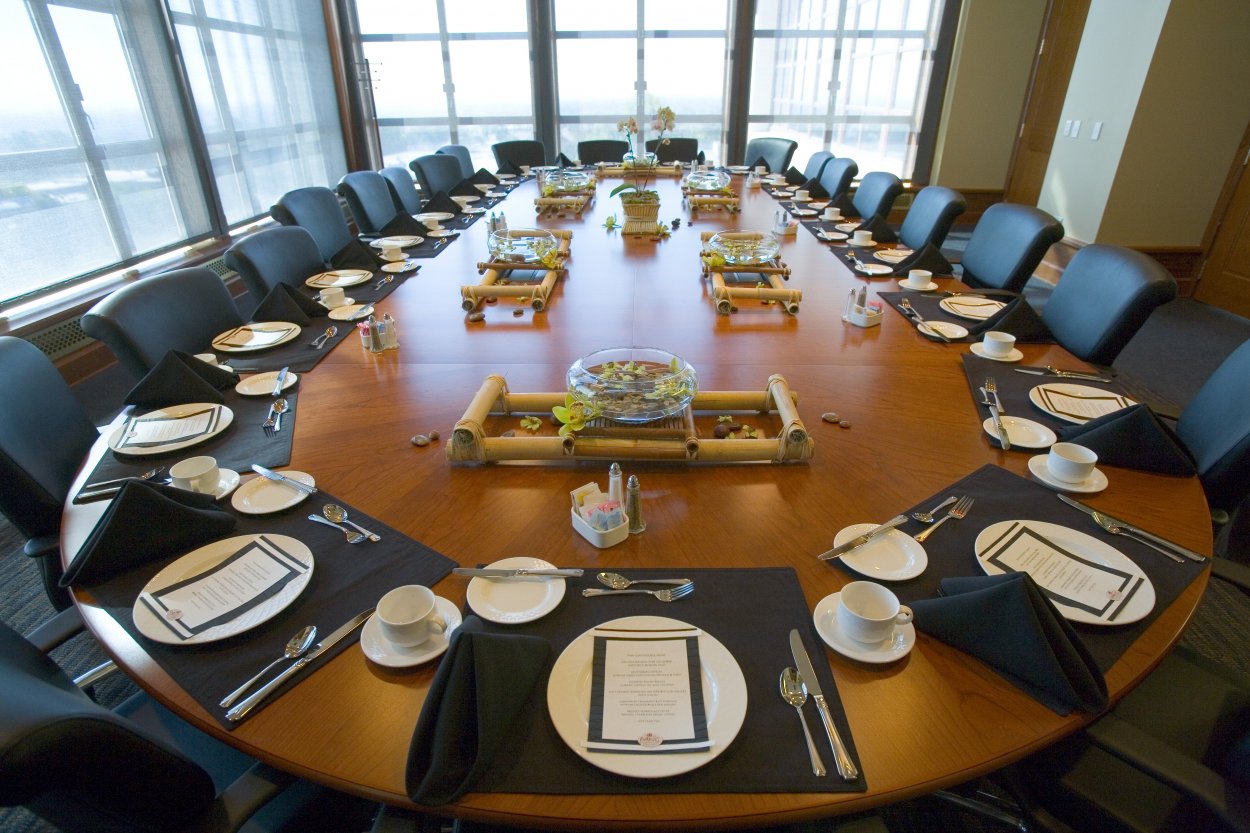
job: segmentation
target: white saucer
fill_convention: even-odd
[[[324,302],[318,301],[322,306],[331,311],[342,307],[349,306],[355,303],[355,299],[350,297],[345,296],[342,303],[332,307],[325,304]]]
[[[240,395],[249,396],[271,396],[278,376],[278,371],[269,371],[248,376],[236,384],[235,389]],[[288,371],[283,383],[282,391],[286,391],[298,382],[299,374]]]
[[[1030,448],[1047,448],[1057,441],[1057,437],[1053,431],[1044,425],[1034,421],[1018,417],[1004,415],[999,418],[1008,434],[1008,438],[1013,447]],[[997,439],[998,433],[994,425],[994,421],[991,416],[983,421],[983,427],[987,434]]]
[[[864,263],[854,267],[855,270],[869,275],[888,275],[893,272],[893,268],[884,264]],[[857,245],[853,243],[850,245]]]
[[[1028,462],[1028,467],[1031,473],[1045,485],[1059,491],[1090,494],[1100,492],[1106,489],[1109,481],[1104,473],[1095,468],[1089,478],[1081,483],[1071,483],[1054,478],[1048,470],[1048,455],[1043,454],[1031,457]]]
[[[402,261],[388,263],[381,266],[381,270],[388,273],[400,273],[414,268],[418,265],[416,259],[406,259]]]
[[[945,336],[950,339],[960,339],[968,336],[968,330],[960,325],[944,321],[931,320],[917,325],[917,329],[922,332],[934,332]]]
[[[361,312],[373,306],[372,304],[353,304],[346,306],[338,307],[331,311],[328,317],[334,320],[347,321],[363,318],[367,318],[368,313],[362,315]]]
[[[840,241],[848,239],[848,235],[843,232],[833,231],[835,232],[821,231],[818,236],[822,239],[832,241]]]
[[[855,641],[844,635],[835,619],[841,593],[835,593],[820,600],[813,613],[813,620],[820,636],[829,647],[846,657],[868,663],[880,664],[893,662],[906,656],[916,644],[916,634],[914,625],[909,623],[896,626],[892,638],[877,645],[871,645]]]
[[[380,665],[393,668],[411,667],[431,660],[446,652],[452,635],[462,622],[461,612],[450,600],[435,596],[436,611],[446,620],[447,629],[445,633],[432,635],[426,642],[411,647],[397,646],[386,639],[376,616],[369,617],[361,631],[360,642],[362,650],[369,659]]]
[[[983,343],[979,342],[975,342],[970,345],[971,352],[980,357],[991,360],[1000,362],[1011,363],[1019,361],[1023,358],[1023,353],[1018,348],[1014,348],[1004,357],[999,357],[990,355],[985,352]]]
[[[428,236],[435,238],[442,238],[452,236],[459,233],[453,230],[444,228],[440,228],[440,229],[428,232]]]
[[[791,200],[794,202],[811,202],[810,196],[804,198],[800,198],[796,196]]]
[[[796,216],[815,216],[819,213],[814,209],[800,208],[796,208],[793,212]]]
[[[901,581],[919,576],[927,568],[928,560],[924,547],[911,536],[897,529],[893,529],[841,556],[842,562],[853,570],[870,578],[883,581]],[[836,547],[876,527],[876,523],[864,523],[849,526],[839,531],[832,542]]]
[[[938,288],[938,284],[933,281],[928,282],[926,285],[917,287],[908,284],[905,279],[900,279],[899,283],[899,287],[904,290],[911,291],[919,291],[923,292],[932,291]]]
[[[214,500],[221,500],[233,492],[239,485],[241,478],[240,474],[236,471],[225,469],[220,469],[220,478],[216,488],[213,493]]]

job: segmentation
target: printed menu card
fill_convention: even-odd
[[[217,428],[221,418],[221,407],[212,406],[201,410],[174,417],[159,413],[142,417],[131,417],[126,421],[121,440],[116,446],[117,451],[129,448],[149,447],[187,441],[212,432]]]

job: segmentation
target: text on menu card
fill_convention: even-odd
[[[217,426],[221,417],[221,408],[216,405],[201,410],[175,417],[165,415],[141,417],[132,417],[126,421],[123,432],[123,438],[116,448],[156,446],[185,441],[212,432]]]

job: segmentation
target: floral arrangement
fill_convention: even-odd
[[[634,142],[637,135],[641,140],[641,129],[633,116],[617,122],[617,130],[624,133],[629,148],[627,159],[634,159],[632,163],[626,162],[626,167],[631,167],[641,171],[640,175],[611,191],[612,197],[632,190],[630,200],[635,202],[650,201],[658,201],[658,193],[649,190],[651,178],[654,174],[655,160],[650,156],[636,152]],[[664,134],[674,129],[676,122],[675,112],[669,107],[664,106],[659,108],[650,124],[651,129],[656,133],[657,146],[669,144],[670,140]]]

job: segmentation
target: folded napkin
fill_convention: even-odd
[[[951,577],[940,581],[941,597],[916,601],[911,604],[916,628],[985,662],[1004,678],[1062,716],[1077,708],[1096,714],[1107,706],[1108,698],[1105,678],[1079,637],[1027,573],[1011,573],[994,576]]]
[[[505,160],[497,169],[498,173],[509,174],[516,176],[522,175],[522,172],[520,168],[510,160]]]
[[[978,335],[991,330],[1006,332],[1016,336],[1018,341],[1031,342],[1049,342],[1054,340],[1048,328],[1037,313],[1021,295],[1008,301],[1003,308],[985,320],[968,327],[970,335]]]
[[[799,187],[800,189],[807,190],[813,199],[825,199],[830,196],[816,177],[803,182]]]
[[[381,230],[380,237],[394,236],[419,235],[424,233],[425,229],[423,224],[407,213],[397,213]],[[430,210],[446,210],[444,209],[426,209]]]
[[[899,263],[894,274],[904,275],[912,269],[920,269],[929,271],[936,276],[948,276],[953,274],[953,267],[941,253],[939,248],[930,243],[926,243],[924,247]]]
[[[575,163],[562,152],[559,152],[558,157],[557,164],[562,167],[575,167]]]
[[[409,752],[405,777],[409,798],[421,805],[447,804],[471,789],[475,779],[489,766],[546,665],[551,648],[547,641],[537,636],[483,632],[481,619],[469,615],[455,634],[433,680],[415,730]]]
[[[807,181],[803,174],[794,167],[792,166],[784,173],[786,183],[793,186],[797,186],[801,185]]]
[[[462,211],[460,204],[450,198],[446,192],[439,191],[432,195],[432,196],[422,208],[423,212],[443,212],[456,214],[460,214]],[[414,234],[423,234],[428,232],[423,225],[420,231],[408,232]]]
[[[750,163],[750,168],[753,170],[762,166],[765,170],[767,172],[771,173],[771,170],[763,156],[759,156],[754,162]]]
[[[1096,452],[1100,463],[1139,470],[1179,476],[1190,476],[1196,472],[1193,459],[1178,437],[1147,405],[1139,404],[1058,431],[1059,440],[1080,444]]]
[[[224,399],[219,390],[237,383],[238,375],[203,361],[181,351],[171,350],[127,393],[124,403],[141,408],[160,408],[181,404],[196,402],[223,403]]]
[[[378,259],[368,246],[359,240],[352,240],[330,258],[330,266],[334,269],[366,269],[374,272],[378,267]]]
[[[452,187],[448,193],[453,196],[481,196],[481,192],[470,179],[466,178]]]
[[[833,196],[831,204],[834,207],[840,209],[842,216],[848,219],[857,219],[862,217],[855,207],[851,198],[848,192],[845,191],[840,194]]]
[[[475,173],[468,177],[466,181],[475,184],[489,184],[493,186],[500,183],[499,179],[484,168],[479,168]]]
[[[278,283],[252,313],[252,321],[285,321],[297,324],[302,327],[310,324],[313,317],[328,315],[329,310],[316,301],[284,283]]]
[[[235,527],[237,517],[215,505],[214,496],[176,488],[137,481],[126,481],[59,580],[61,587],[98,583],[137,565],[161,560],[225,536]]]
[[[856,230],[866,230],[871,231],[874,242],[879,243],[892,243],[897,242],[898,238],[896,233],[884,218],[879,215],[874,216],[860,223]]]

